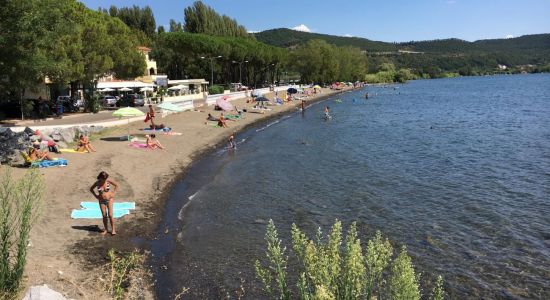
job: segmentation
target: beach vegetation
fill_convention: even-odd
[[[43,205],[43,195],[45,187],[43,178],[37,169],[29,169],[19,180],[15,180],[9,168],[5,168],[0,175],[0,298],[5,299],[15,298],[19,291],[23,277],[26,262],[30,231],[38,219]]]
[[[119,253],[111,248],[108,252],[109,261],[106,285],[106,289],[113,299],[143,298],[139,295],[143,295],[144,278],[151,276],[143,268],[146,256],[137,251],[133,251],[128,253]]]
[[[404,247],[395,255],[391,243],[378,232],[366,244],[362,244],[359,238],[356,223],[351,223],[344,237],[341,222],[337,220],[326,236],[319,228],[314,238],[310,238],[293,223],[291,231],[291,247],[288,252],[279,236],[274,224],[271,219],[267,226],[265,240],[267,245],[266,258],[263,262],[259,260],[255,260],[255,270],[266,294],[272,299],[401,299],[412,300],[421,298],[421,290],[419,282],[420,275],[415,272],[413,264]],[[431,299],[444,299],[445,295],[442,278],[438,277]],[[296,284],[291,284],[289,278],[296,278]]]
[[[213,85],[208,88],[208,93],[212,95],[217,94],[223,94],[224,90],[224,87],[219,85]]]

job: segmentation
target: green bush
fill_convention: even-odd
[[[1,174],[0,183],[0,299],[15,297],[19,290],[26,262],[27,249],[30,231],[38,217],[42,206],[42,199],[44,188],[44,182],[38,170],[34,169],[29,169],[23,177],[15,182],[9,169],[5,169]]]
[[[209,87],[208,91],[210,95],[218,94],[222,94],[224,91],[224,87],[219,85],[214,85],[210,87]]]
[[[299,263],[291,272],[298,275],[297,284],[291,285],[287,282],[288,258],[285,254],[286,250],[278,236],[274,223],[270,219],[267,229],[265,239],[267,243],[266,262],[262,263],[257,259],[255,263],[256,274],[262,283],[264,291],[273,299],[402,299],[411,300],[420,299],[421,293],[418,281],[419,277],[415,273],[411,260],[404,247],[398,256],[392,260],[393,248],[387,239],[383,239],[379,231],[367,244],[366,252],[364,254],[358,235],[355,222],[349,227],[346,237],[342,238],[342,227],[341,222],[337,220],[326,238],[319,229],[314,240],[308,238],[294,223],[291,230],[292,244],[292,251]],[[432,299],[441,300],[445,297],[440,276],[432,293]],[[290,286],[296,286],[296,290],[291,290]]]

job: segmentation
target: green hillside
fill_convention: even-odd
[[[255,33],[257,40],[274,46],[289,48],[292,48],[298,45],[303,44],[312,39],[320,39],[332,44],[339,46],[353,46],[364,50],[376,52],[396,51],[397,49],[396,45],[392,43],[374,41],[363,38],[350,37],[346,37],[323,34],[303,32],[280,27],[279,29],[273,29]]]
[[[313,39],[319,39],[340,46],[351,46],[366,50],[369,58],[369,72],[378,72],[384,63],[391,63],[397,68],[405,68],[420,76],[439,77],[443,76],[492,74],[506,72],[545,72],[550,71],[550,34],[527,35],[515,38],[503,39],[492,39],[470,42],[454,38],[448,39],[394,43],[389,43],[354,37],[345,37],[314,33],[310,33],[281,28],[264,31],[255,34],[256,40],[275,46],[289,48],[295,48]],[[507,69],[502,69],[498,65],[505,65]]]
[[[368,39],[355,37],[347,37],[297,31],[285,28],[278,28],[255,33],[255,37],[260,41],[278,47],[292,48],[313,39],[320,39],[332,44],[339,46],[353,46],[369,52],[384,52],[401,50],[412,51],[438,53],[469,53],[480,52],[536,50],[541,51],[550,51],[550,34],[545,34],[527,35],[515,38],[479,40],[474,42],[470,42],[454,38],[437,40],[419,41],[415,41],[399,43],[392,43],[377,41],[373,41]]]

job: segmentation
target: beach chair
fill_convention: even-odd
[[[32,161],[30,157],[25,151],[20,151],[21,155],[24,159],[25,161],[25,165],[29,166],[30,167],[45,168],[50,167],[64,167],[68,165],[68,161],[66,159],[58,158],[54,159],[56,160],[48,160]]]

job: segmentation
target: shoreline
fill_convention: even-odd
[[[157,122],[167,123],[176,132],[182,132],[181,136],[157,136],[167,151],[133,149],[124,142],[117,141],[110,137],[126,133],[126,125],[106,132],[107,136],[91,141],[99,152],[91,154],[64,154],[59,156],[69,160],[69,166],[65,168],[39,169],[46,182],[45,207],[41,218],[31,232],[29,252],[25,274],[25,289],[33,285],[47,284],[69,298],[102,299],[108,295],[98,288],[98,273],[108,262],[107,251],[112,248],[124,252],[135,250],[147,251],[147,241],[155,238],[163,219],[166,201],[175,184],[185,176],[192,164],[226,143],[227,136],[233,132],[238,133],[296,110],[300,104],[299,100],[294,103],[271,107],[272,111],[261,114],[248,112],[245,119],[234,122],[228,122],[229,128],[219,128],[203,124],[208,112],[216,116],[221,112],[213,110],[213,106],[200,108],[199,112],[194,111],[172,114]],[[99,170],[106,170],[120,186],[120,191],[114,201],[136,201],[136,210],[131,212],[133,216],[117,219],[117,237],[101,236],[96,232],[102,227],[101,219],[91,219],[74,220],[69,217],[71,209],[78,209],[80,201],[90,201],[89,188]],[[314,95],[305,101],[309,105],[354,89],[350,88],[342,91],[323,89],[323,93]],[[145,287],[144,298],[154,298],[153,289]],[[247,106],[244,99],[231,101],[241,109]],[[130,124],[131,132],[137,133],[141,122]],[[13,174],[18,178],[25,169],[13,168]]]

